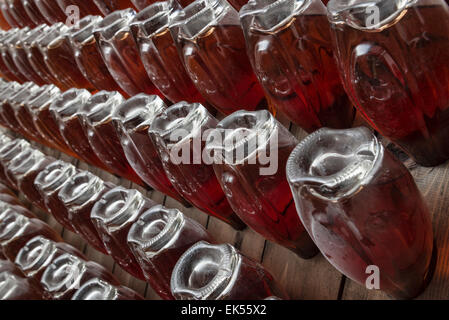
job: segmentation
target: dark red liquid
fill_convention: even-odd
[[[58,197],[58,191],[60,190],[58,190],[50,194],[44,198],[44,200],[45,204],[54,218],[63,226],[73,232],[76,232],[69,218],[69,215],[67,209]]]
[[[330,262],[352,279],[364,285],[369,275],[366,271],[368,265],[376,265],[380,271],[380,289],[398,298],[413,298],[422,291],[429,271],[433,242],[430,216],[412,177],[404,166],[386,151],[381,168],[368,184],[351,197],[334,205],[313,196],[307,192],[303,192],[302,208],[303,212],[302,220],[318,247]]]
[[[164,96],[174,103],[182,101],[193,102],[204,102],[204,98],[200,94],[196,88],[185,70],[168,27],[157,34],[147,38],[144,36],[136,36],[136,40],[140,51],[141,58],[148,74],[157,88],[161,91]]]
[[[11,27],[5,17],[1,11],[0,12],[0,28],[3,30],[7,30],[11,29]]]
[[[232,195],[227,198],[235,211],[246,224],[267,239],[277,243],[288,248],[303,258],[311,258],[319,252],[301,222],[299,218],[286,176],[285,168],[289,155],[297,145],[293,144],[277,149],[278,169],[275,175],[260,175],[261,166],[259,163],[230,166],[226,165],[213,165],[217,176],[227,194]]]
[[[9,12],[10,14],[14,19],[22,28],[27,26],[32,28],[36,26],[36,25],[28,15],[21,1],[22,0],[5,0],[9,5]]]
[[[338,128],[351,128],[355,113],[351,103],[344,90],[337,67],[334,61],[329,24],[326,15],[307,15],[301,14],[296,16],[274,33],[271,31],[257,30],[257,26],[247,32],[248,51],[256,73],[272,103],[292,121],[308,132],[312,132],[322,127]]]
[[[117,41],[113,47],[110,43],[97,39],[101,49],[103,58],[112,76],[121,87],[130,97],[140,93],[155,94],[160,94],[149,78],[146,72],[143,64],[140,59],[138,51],[131,32],[127,32]]]
[[[2,57],[0,57],[0,71],[2,75],[2,77],[9,81],[15,81],[21,83],[23,83],[23,81],[17,77],[14,73],[12,73],[4,62]]]
[[[62,90],[69,89],[59,82],[52,73],[49,69],[45,62],[45,59],[41,52],[37,47],[36,43],[32,43],[27,49],[27,57],[30,64],[38,75],[47,83],[51,83],[57,86]]]
[[[28,80],[19,70],[16,66],[12,57],[8,49],[7,49],[4,44],[1,50],[1,57],[3,61],[3,63],[9,71],[9,72],[13,74],[15,79],[18,79],[19,84],[20,83],[24,83],[28,81]]]
[[[445,6],[422,6],[416,5],[406,11],[396,23],[380,32],[364,32],[352,27],[342,25],[334,28],[339,51],[338,57],[347,91],[358,109],[376,130],[399,145],[415,159],[418,164],[425,166],[435,166],[449,160],[449,89],[449,66],[447,62],[449,58],[449,8]]]
[[[46,208],[42,196],[36,188],[34,184],[35,179],[39,172],[45,168],[49,164],[54,160],[46,159],[40,163],[35,169],[30,171],[19,179],[18,186],[19,189],[32,204],[40,208],[46,212]]]
[[[16,107],[15,113],[17,121],[21,125],[21,129],[26,132],[29,137],[38,142],[47,146],[54,148],[54,144],[50,141],[44,139],[40,134],[33,121],[33,116],[26,107],[22,104],[16,105],[15,109]]]
[[[43,16],[52,24],[54,24],[58,22],[64,22],[68,19],[67,18],[66,14],[60,8],[54,0],[32,0],[30,1],[34,1],[37,7]]]
[[[241,11],[239,10],[249,1],[245,0],[228,0],[228,1],[237,11]]]
[[[25,12],[34,25],[37,26],[43,24],[47,24],[48,22],[47,21],[38,8],[34,0],[18,0],[21,1]]]
[[[263,90],[254,74],[246,52],[244,37],[240,25],[220,25],[210,27],[204,32],[193,40],[180,39],[183,57],[187,71],[201,95],[214,107],[226,115],[242,109],[255,110],[259,104],[264,102],[265,97]]]
[[[5,19],[11,27],[15,28],[19,28],[20,26],[18,22],[14,19],[10,12],[9,7],[6,1],[7,0],[3,0],[0,2],[2,14]]]
[[[20,44],[15,46],[15,52],[12,57],[15,64],[18,69],[28,80],[33,82],[40,86],[41,86],[47,83],[33,68],[30,63],[28,59],[27,54],[24,47]]]

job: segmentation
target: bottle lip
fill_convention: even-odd
[[[271,32],[289,23],[293,17],[308,13],[309,9],[326,15],[326,11],[325,7],[320,0],[318,3],[313,0],[251,0],[242,7],[239,13],[240,19],[245,26],[245,31],[247,32],[246,28],[253,28],[260,31]],[[319,5],[319,10],[317,7]]]
[[[17,105],[23,104],[23,103],[28,97],[36,95],[34,94],[41,89],[39,86],[33,83],[33,84],[28,85],[23,87],[23,89],[18,91],[17,93],[13,95],[8,98],[9,103],[12,108],[17,109]]]
[[[0,225],[1,226],[0,231],[0,244],[4,245],[8,243],[22,233],[22,232],[30,222],[30,219],[18,213],[11,208],[9,208],[1,214]]]
[[[110,121],[118,105],[119,105],[125,101],[124,97],[120,93],[116,91],[105,91],[103,90],[90,97],[84,105],[80,108],[79,114],[82,114],[88,122],[94,126]]]
[[[41,236],[36,236],[27,242],[20,250],[17,255],[14,263],[29,277],[32,276],[44,268],[52,260],[57,249],[56,244],[52,241]]]
[[[50,85],[41,86],[47,88],[40,93],[40,94],[33,98],[27,99],[25,103],[25,106],[31,111],[35,110],[37,112],[41,111],[45,108],[50,105],[53,100],[61,94],[61,90],[57,87],[55,85],[52,84]]]
[[[221,19],[229,12],[234,11],[238,19],[238,15],[234,8],[225,0],[196,0],[184,8],[173,12],[170,17],[170,29],[175,28],[181,33],[184,38],[189,39],[193,39],[207,31],[209,27],[215,24],[218,24]]]
[[[133,225],[128,233],[127,241],[135,247],[142,254],[148,258],[151,258],[172,244],[176,239],[182,228],[185,224],[185,218],[182,212],[177,209],[170,209],[166,208],[161,205],[156,205],[145,211]]]
[[[44,290],[52,294],[55,298],[59,298],[69,291],[75,289],[86,270],[87,266],[85,261],[78,257],[68,253],[65,253],[54,260],[45,270],[41,279],[41,284]]]
[[[36,169],[46,158],[44,154],[38,150],[30,148],[24,150],[11,160],[10,164],[8,165],[7,169],[13,176],[17,177],[26,176],[30,172]]]
[[[113,114],[113,119],[117,120],[122,123],[126,130],[137,130],[145,127],[149,127],[157,115],[167,108],[167,107],[163,100],[157,95],[149,95],[142,93],[128,99],[116,107]]]
[[[16,32],[11,33],[11,36],[7,37],[7,38],[2,40],[3,43],[8,47],[14,47],[15,45],[20,39],[23,35],[31,31],[29,27],[25,27],[20,29]]]
[[[47,194],[51,192],[57,191],[61,189],[68,180],[77,173],[77,169],[72,165],[63,161],[58,160],[50,164],[42,171],[36,176],[34,183],[37,188]]]
[[[16,156],[27,148],[30,148],[31,146],[26,140],[22,139],[15,139],[0,148],[0,161],[6,166],[8,162],[15,158]]]
[[[134,221],[140,212],[145,203],[145,200],[143,196],[139,191],[132,189],[127,189],[119,186],[105,193],[94,205],[91,212],[91,218],[100,221],[111,233],[121,229],[131,221]]]
[[[268,144],[272,142],[277,143],[275,134],[278,132],[279,124],[269,111],[265,110],[255,111],[250,111],[240,110],[228,116],[218,123],[213,136],[220,135],[221,139],[216,138],[207,141],[205,149],[209,151],[213,151],[213,155],[218,161],[233,165],[241,164],[250,159],[257,157],[257,151],[266,150]],[[241,152],[235,153],[235,149],[244,151],[240,160],[233,157]]]
[[[116,300],[118,297],[118,288],[109,283],[99,278],[93,278],[88,281],[81,286],[75,293],[72,298],[72,300]]]
[[[170,148],[177,145],[181,145],[185,142],[199,134],[208,120],[215,119],[207,110],[204,106],[199,103],[193,103],[191,104],[183,101],[173,105],[166,109],[157,116],[152,123],[148,131],[150,135],[154,135],[163,139],[166,141],[170,141],[170,137],[172,133],[178,130],[186,135],[176,142],[170,143],[167,148]]]
[[[92,199],[96,199],[101,192],[105,189],[105,185],[103,180],[87,171],[83,171],[71,177],[67,182],[61,189],[58,194],[58,198],[62,201],[69,210],[75,210],[80,206],[91,201]]]
[[[314,196],[327,201],[336,201],[350,197],[370,182],[383,163],[384,148],[368,128],[360,127],[350,129],[338,130],[323,128],[306,137],[292,152],[287,162],[287,178],[292,189],[307,188]],[[327,168],[331,162],[334,166],[337,162],[337,167]],[[327,153],[321,154],[323,150]]]
[[[94,37],[93,31],[103,19],[101,16],[93,15],[89,15],[82,18],[79,22],[78,28],[72,28],[69,32],[69,36],[73,44],[78,45],[83,45],[87,43],[93,41]]]
[[[84,105],[92,95],[85,89],[79,89],[73,88],[63,93],[52,102],[49,108],[50,110],[64,121],[75,116],[79,110],[80,106]]]
[[[128,8],[123,10],[115,11],[103,18],[103,19],[97,26],[94,30],[94,34],[102,39],[107,41],[112,39],[116,37],[119,33],[124,32],[129,32],[129,24],[136,14],[136,13],[132,8]]]
[[[168,1],[159,1],[161,2],[156,2],[148,6],[144,9],[137,13],[130,23],[130,27],[133,29],[139,30],[138,33],[146,37],[151,37],[159,33],[163,30],[168,28],[170,23],[170,15],[172,11],[176,9],[170,5]]]
[[[215,245],[210,244],[204,241],[200,241],[187,250],[180,258],[173,269],[171,281],[171,291],[175,298],[187,300],[217,300],[225,296],[232,287],[236,280],[241,264],[241,256],[234,247],[229,244]],[[206,254],[210,254],[211,258],[219,258],[219,262],[214,264],[216,268],[214,277],[207,283],[198,288],[193,288],[189,283],[191,273],[195,271],[197,264],[201,264],[202,257]]]
[[[363,0],[330,0],[327,5],[328,17],[329,22],[336,25],[343,24],[362,31],[370,31],[374,32],[381,31],[389,27],[399,21],[409,8],[417,4],[418,0],[373,0],[369,1]],[[372,15],[372,11],[366,11],[370,8],[375,8],[385,7],[387,11],[379,21],[378,23],[368,24],[367,25],[368,17]],[[367,18],[364,22],[356,21],[363,16]]]

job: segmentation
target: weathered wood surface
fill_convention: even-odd
[[[180,209],[183,213],[201,223],[211,234],[218,243],[230,243],[237,247],[242,253],[260,262],[269,270],[280,285],[285,288],[291,299],[390,299],[387,295],[379,291],[367,289],[343,276],[320,255],[308,260],[303,260],[285,248],[265,240],[259,235],[249,229],[242,231],[236,231],[224,223],[206,214],[195,208],[186,208],[175,200],[164,195],[157,191],[149,191],[125,179],[119,178],[92,166],[51,149],[33,143],[33,145],[49,155],[71,163],[81,169],[90,171],[103,179],[128,188],[135,188],[156,202],[169,207]],[[447,212],[449,207],[449,164],[434,168],[422,168],[408,162],[407,163],[416,181],[426,200],[432,215],[436,244],[438,248],[438,260],[434,277],[429,287],[418,299],[449,299],[449,293],[449,233]],[[122,283],[142,294],[148,299],[159,299],[158,295],[145,283],[130,276],[117,265],[111,258],[100,253],[88,245],[78,236],[64,229],[51,217],[33,208],[32,210],[40,217],[61,233],[65,240],[84,252],[88,258],[102,264],[117,276]],[[306,136],[305,132],[295,126],[290,125],[285,119],[278,119],[300,140]],[[357,119],[356,123],[363,123],[362,119]]]

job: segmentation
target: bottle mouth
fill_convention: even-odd
[[[37,150],[29,148],[24,150],[13,159],[8,166],[8,170],[10,171],[13,176],[18,177],[24,176],[35,169],[45,158],[45,155],[41,152]]]
[[[63,161],[55,161],[47,166],[44,170],[37,175],[34,183],[37,188],[47,194],[57,191],[62,188],[62,187],[71,177],[75,175],[77,171],[75,167],[72,165]]]
[[[15,95],[18,91],[22,89],[22,85],[17,82],[8,82],[6,85],[6,87],[2,92],[0,100],[0,103],[2,103],[8,100],[11,96]],[[1,43],[1,39],[0,41]]]
[[[98,278],[95,278],[90,280],[81,286],[76,292],[72,298],[72,300],[116,300],[118,295],[117,289],[113,286],[105,281]]]
[[[28,36],[27,33],[31,32],[29,27],[19,29],[17,32],[12,33],[11,36],[4,40],[3,39],[3,43],[10,47],[14,47],[19,40],[25,35]]]
[[[41,284],[46,291],[52,293],[55,299],[61,297],[65,293],[77,287],[82,277],[86,270],[86,262],[75,256],[70,254],[63,254],[52,262],[45,270],[41,279]]]
[[[55,99],[50,106],[50,110],[53,112],[64,121],[76,115],[82,105],[83,106],[92,95],[85,89],[70,89]]]
[[[34,83],[29,85],[28,85],[14,95],[12,96],[8,99],[11,106],[15,109],[17,109],[17,105],[21,105],[28,97],[33,96],[37,93],[35,92],[40,92],[41,88],[35,84]]]
[[[172,274],[171,283],[171,290],[175,298],[179,300],[217,300],[226,295],[229,291],[235,281],[241,262],[241,257],[234,247],[228,244],[218,245],[212,245],[206,242],[202,241],[194,245],[183,254],[175,266]]]
[[[170,19],[170,14],[177,7],[171,7],[167,1],[162,1],[151,4],[137,14],[131,22],[130,26],[137,38],[141,36],[146,37],[151,37],[155,34],[159,33],[163,30],[169,27]],[[172,2],[176,5],[178,3]]]
[[[5,272],[0,272],[0,300],[4,300],[11,296],[12,295],[18,290],[22,289],[23,286],[22,279],[20,278],[16,275],[8,271],[3,271]]]
[[[26,243],[24,247],[20,250],[15,260],[15,264],[29,277],[34,275],[47,265],[54,255],[56,250],[56,246],[54,242],[45,238],[41,236],[37,236],[32,239]]]
[[[90,16],[86,16],[79,21],[79,25],[77,29],[72,28],[70,31],[70,37],[73,43],[77,45],[83,45],[92,42],[94,39],[93,31],[103,19],[101,16],[94,16],[88,15]]]
[[[37,96],[33,99],[29,99],[25,104],[26,106],[32,110],[39,110],[39,111],[45,108],[50,105],[53,100],[61,94],[61,92],[59,88],[53,85],[47,85],[45,90],[42,91],[40,95]]]
[[[104,190],[105,186],[103,181],[98,177],[88,172],[81,172],[72,177],[62,188],[59,193],[58,196],[68,209],[74,209],[77,207],[89,202],[92,199],[96,199],[100,193]]]
[[[84,114],[88,122],[94,126],[108,121],[110,120],[117,106],[124,102],[124,97],[120,93],[116,91],[112,92],[106,91],[100,91],[100,92],[90,97],[81,109],[80,113]]]
[[[139,253],[148,258],[151,258],[170,245],[176,239],[185,223],[184,215],[178,209],[168,209],[160,205],[156,205],[143,213],[131,228],[128,234],[128,242],[136,248]]]
[[[136,217],[139,213],[145,202],[144,198],[141,193],[136,190],[132,190],[121,187],[117,187],[105,193],[94,205],[91,212],[91,218],[98,220],[103,224],[112,232],[120,229],[130,221],[134,221]]]
[[[287,177],[292,188],[297,189],[305,187],[315,196],[328,201],[334,201],[351,196],[370,182],[382,163],[384,150],[382,146],[369,129],[361,127],[352,129],[343,130],[321,129],[305,138],[292,152],[287,163]]]
[[[209,120],[217,121],[209,113],[205,107],[198,103],[193,103],[191,104],[184,101],[173,105],[166,109],[155,118],[149,130],[149,134],[162,139],[170,150],[174,145],[180,145],[201,133],[202,128],[204,127]]]
[[[123,36],[120,34],[129,32],[129,24],[132,20],[136,14],[136,13],[133,9],[129,8],[124,10],[115,11],[104,18],[97,26],[94,30],[95,36],[107,41],[114,38],[121,39]]]
[[[272,32],[289,23],[293,17],[303,14],[319,14],[326,15],[326,9],[322,3],[310,0],[250,0],[247,4],[242,7],[239,13],[240,19],[245,31],[254,30],[252,29],[264,32]]]
[[[337,25],[340,24],[344,24],[356,29],[366,31],[381,31],[389,27],[399,21],[410,7],[416,4],[418,0],[334,0],[330,0],[327,6],[328,10],[328,18],[330,22]]]
[[[47,25],[43,25],[45,24],[41,25],[40,25],[33,29],[27,37],[22,40],[22,44],[25,48],[31,46],[31,44],[41,36],[43,32],[46,32],[51,28]]]
[[[30,144],[25,140],[21,139],[16,139],[8,143],[1,148],[0,149],[0,160],[5,167],[6,167],[9,162],[22,152],[27,149],[31,148]]]
[[[226,0],[196,0],[183,9],[175,11],[170,15],[170,28],[175,28],[177,33],[179,32],[182,36],[184,38],[192,40],[207,31],[209,27],[218,24],[222,17],[228,12],[233,11],[236,15],[235,19],[228,18],[230,24],[239,24],[238,15]]]
[[[278,132],[279,124],[267,110],[251,112],[247,111],[238,111],[219,122],[213,135],[210,135],[206,145],[206,150],[213,153],[215,159],[221,163],[223,161],[228,164],[240,164],[252,158],[257,157],[258,150],[266,150],[269,145],[278,143],[276,133]]]
[[[0,244],[5,244],[19,235],[29,222],[29,219],[13,210],[13,209],[9,208],[9,209],[2,213],[0,221]]]
[[[158,115],[168,107],[166,105],[161,98],[156,95],[148,95],[142,93],[131,98],[116,107],[113,117],[121,122],[127,131],[132,130],[138,130],[142,128],[149,128],[157,115]]]
[[[38,36],[34,40],[27,43],[26,42],[26,47],[28,48],[35,47],[39,47],[41,42],[51,33],[53,32],[54,28],[53,26],[46,26]]]

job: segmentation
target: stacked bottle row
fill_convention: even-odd
[[[136,190],[125,189],[104,181],[88,172],[78,170],[71,165],[44,155],[19,138],[11,141],[3,135],[0,162],[4,169],[2,181],[20,192],[34,205],[49,213],[66,228],[77,233],[96,249],[111,256],[121,267],[132,275],[147,282],[164,299],[264,299],[272,296],[287,297],[276,286],[271,275],[259,264],[245,257],[229,244],[217,245],[201,225],[185,216],[179,210],[166,208],[156,204]],[[30,271],[29,276],[37,276],[46,299],[70,299],[73,295],[75,286],[93,278],[99,278],[114,286],[119,283],[99,265],[86,263],[82,255],[70,251],[66,254],[52,255],[53,261],[49,256],[56,248],[47,241],[61,242],[60,237],[44,223],[28,214],[27,210],[5,204],[5,212],[0,213],[0,242],[2,254],[26,272],[30,263],[33,269],[41,263],[47,263],[34,273]],[[101,282],[87,285],[86,292],[99,286],[103,286]],[[89,293],[78,293],[79,298]],[[46,239],[35,240],[38,235]],[[28,242],[33,237],[34,241]]]

